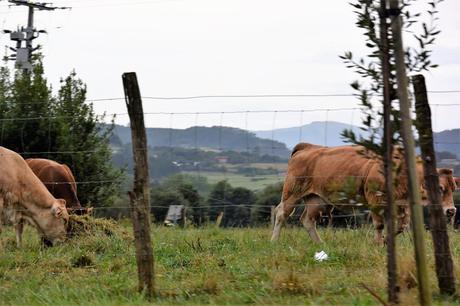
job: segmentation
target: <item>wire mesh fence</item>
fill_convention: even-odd
[[[196,181],[203,180],[210,186],[225,179],[232,187],[244,187],[260,193],[266,188],[276,184],[281,185],[290,174],[286,174],[287,165],[293,145],[300,142],[308,142],[326,146],[336,146],[346,143],[339,135],[345,129],[349,129],[366,138],[368,132],[361,130],[361,109],[357,107],[332,107],[325,103],[319,108],[285,108],[281,105],[276,108],[256,109],[249,107],[243,110],[202,110],[199,104],[203,101],[237,101],[241,99],[299,99],[354,98],[354,94],[291,94],[287,95],[263,94],[261,95],[204,95],[177,97],[143,97],[145,107],[144,117],[147,124],[154,127],[147,129],[152,183],[160,186],[172,175],[183,175]],[[124,107],[124,98],[103,98],[86,101],[105,111],[105,116],[99,118],[106,128],[115,123],[114,135],[119,139],[111,138],[111,147],[116,165],[125,169],[127,174],[125,178],[116,180],[108,180],[103,177],[87,177],[77,180],[75,185],[122,185],[121,193],[122,198],[131,182],[132,150],[130,146],[130,132],[127,126],[128,113],[112,111]],[[4,130],[9,122],[14,122],[24,129],[33,122],[44,121],[49,130],[45,133],[46,137],[42,141],[50,145],[54,142],[51,131],[56,120],[71,120],[79,118],[71,114],[63,115],[9,117],[7,112],[0,116],[0,145],[3,145]],[[67,150],[31,151],[24,150],[19,153],[26,158],[49,157],[58,160],[63,156],[90,155],[98,152],[94,150],[80,150],[76,146]],[[440,121],[444,114],[453,113],[460,108],[459,103],[445,103],[443,104],[432,104],[435,130],[439,130]],[[449,150],[460,151],[460,136],[446,137],[441,133],[434,139],[437,151]],[[95,214],[100,215],[120,216],[120,212],[128,213],[127,199],[123,199],[110,207],[95,207]],[[336,208],[353,206],[359,210],[351,214],[346,211],[333,216],[338,219],[360,216],[369,213],[358,205],[347,203],[333,203]],[[224,208],[216,204],[212,207],[205,204],[211,201],[219,201],[209,196],[209,190],[198,190],[203,193],[201,206],[192,208],[204,210]],[[250,212],[255,208],[255,203],[234,203],[225,200],[223,205],[229,209],[233,207]],[[178,100],[197,105],[197,111],[182,110],[173,106]],[[453,159],[437,161],[444,167],[456,168],[460,163]],[[158,101],[170,101],[170,110],[153,111],[158,108]],[[429,94],[456,97],[457,91],[433,91]],[[18,143],[25,143],[24,135],[20,130],[17,134]],[[270,205],[257,205],[258,208],[267,209],[279,203],[270,203]],[[151,209],[164,209],[164,206],[153,203]],[[306,179],[312,177],[296,175],[295,179]],[[31,105],[43,103],[38,101],[22,103]],[[49,184],[64,184],[61,182],[45,182]],[[353,179],[363,179],[359,175]],[[265,129],[259,130],[262,125]],[[337,174],[337,179],[342,178]]]

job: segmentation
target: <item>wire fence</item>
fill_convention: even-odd
[[[292,146],[296,143],[304,141],[326,146],[335,146],[342,143],[338,136],[338,130],[334,125],[339,121],[341,129],[348,128],[361,135],[367,135],[360,130],[361,107],[329,107],[325,104],[318,108],[267,109],[184,111],[173,108],[173,111],[144,111],[145,122],[154,122],[157,127],[150,130],[153,142],[148,149],[151,155],[155,155],[155,148],[162,147],[169,148],[166,154],[167,162],[175,168],[175,172],[208,179],[211,184],[224,180],[237,187],[246,187],[260,191],[267,187],[277,183],[282,184],[287,177],[299,180],[315,178],[330,179],[331,176],[292,175],[286,172]],[[142,97],[147,109],[159,106],[151,102],[160,101],[193,101],[228,99],[265,99],[298,98],[304,99],[318,98],[355,97],[354,94],[303,94],[210,95],[182,96],[171,97],[149,96]],[[22,127],[21,132],[32,122],[48,121],[47,142],[51,147],[53,122],[59,120],[74,120],[80,118],[73,114],[38,116],[9,117],[9,113],[5,111],[0,118],[0,145],[3,145],[3,137],[6,124],[13,123]],[[210,151],[215,153],[213,163],[217,166],[211,169],[202,166],[204,160],[192,157],[182,159],[173,151],[178,148],[200,151]],[[47,156],[55,156],[58,160],[60,155],[95,154],[98,150],[80,150],[73,148],[68,150],[54,151],[39,151],[33,152],[24,150],[18,153],[28,158]],[[226,154],[232,151],[232,147],[228,140],[227,128],[237,128],[243,142],[236,151],[244,156],[237,163],[226,160]],[[119,185],[128,182],[125,180],[106,180],[102,176],[77,180],[76,185]],[[124,126],[128,116],[127,112],[112,112],[104,113],[104,118],[112,120],[118,128],[129,134],[129,129]],[[193,208],[204,210],[224,208],[254,209],[254,203],[234,204],[224,200],[222,207],[218,205],[209,206],[203,205]],[[431,104],[434,114],[434,129],[441,109],[447,109],[449,113],[453,113],[460,108],[460,103]],[[124,98],[115,98],[88,99],[87,103],[98,104],[111,103],[110,108],[115,109],[113,103],[125,105]],[[258,148],[261,154],[278,157],[277,161],[261,163],[251,160],[250,156]],[[435,147],[440,148],[459,145],[460,152],[460,135],[458,141],[442,138],[435,138]],[[125,158],[125,163],[129,164],[132,148],[112,146],[113,154],[121,153]],[[366,206],[357,202],[351,203],[344,199],[345,203],[333,202],[335,207],[352,207],[364,210]],[[359,180],[370,177],[366,175],[344,175],[336,174],[332,178],[338,180],[352,179]],[[95,211],[120,210],[129,210],[127,204],[111,207],[95,207]],[[444,91],[431,91],[430,94],[439,95],[458,94],[460,90],[448,90]],[[257,131],[258,122],[269,122],[270,130]],[[34,105],[48,102],[33,101],[18,103],[24,105]],[[20,144],[25,142],[23,132],[16,133]],[[283,129],[290,125],[290,134],[285,136]],[[44,182],[50,185],[68,184],[64,182]],[[308,129],[312,122],[321,122],[313,129]],[[153,203],[151,209],[166,207]],[[124,138],[122,145],[127,145],[131,138]],[[246,172],[238,173],[238,168],[248,168]],[[161,181],[165,178],[153,175],[156,181]],[[273,205],[259,205],[258,208],[269,208]],[[351,215],[344,212],[343,216],[333,216],[347,218]],[[264,139],[265,142],[255,143],[256,139]],[[177,128],[178,123],[189,127]],[[220,201],[207,196],[207,200]],[[210,129],[214,129],[212,136],[208,133]],[[155,138],[161,138],[159,142],[155,142]],[[134,150],[145,150],[145,148],[137,148]],[[286,138],[291,142],[286,145]],[[189,133],[184,135],[186,129]]]

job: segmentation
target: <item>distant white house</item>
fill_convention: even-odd
[[[225,164],[227,163],[229,158],[227,157],[229,156],[218,156],[215,158],[217,162],[221,164]]]

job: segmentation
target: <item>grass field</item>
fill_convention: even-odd
[[[224,164],[224,166],[228,169],[236,169],[242,167],[249,167],[259,169],[275,169],[279,171],[280,172],[286,172],[287,170],[288,163],[287,162],[283,162],[281,163],[255,163],[235,164]]]
[[[275,174],[271,175],[267,175],[252,177],[247,176],[240,174],[233,173],[211,172],[205,172],[203,171],[198,174],[204,176],[205,176],[210,184],[214,184],[218,182],[223,180],[227,180],[233,187],[244,187],[254,191],[262,190],[264,188],[269,185],[278,183],[284,181],[284,176]],[[183,172],[192,175],[199,175],[195,172]]]
[[[280,241],[276,243],[269,243],[270,228],[220,229],[211,227],[200,229],[186,229],[155,227],[152,232],[156,264],[156,276],[158,295],[151,303],[160,305],[185,304],[239,305],[244,304],[271,305],[378,305],[376,301],[360,284],[364,284],[385,298],[386,271],[385,266],[385,249],[374,245],[372,241],[373,231],[369,228],[357,230],[337,229],[319,230],[326,243],[319,245],[311,242],[303,229],[295,227],[283,230]],[[72,239],[64,244],[46,249],[40,248],[37,235],[29,226],[25,233],[25,242],[22,249],[15,248],[13,228],[7,228],[0,236],[0,305],[145,305],[150,304],[136,291],[137,275],[130,229],[124,226],[120,231],[109,236],[103,232]],[[403,305],[417,305],[417,293],[410,235],[404,234],[398,240],[401,286]],[[460,233],[450,232],[456,267],[460,266]],[[436,293],[436,284],[433,269],[432,245],[428,243],[428,256],[432,289]],[[458,305],[460,300],[452,298],[445,300],[435,294],[435,305]],[[313,258],[314,252],[324,250],[329,256],[329,260],[317,263]]]

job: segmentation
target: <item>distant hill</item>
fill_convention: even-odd
[[[257,153],[261,155],[268,155],[277,156],[286,159],[290,157],[290,151],[285,144],[279,141],[268,139],[262,139],[258,137],[252,132],[236,128],[226,127],[202,127],[198,126],[185,129],[151,128],[146,129],[148,145],[151,147],[169,147],[198,148],[208,150],[247,152]],[[114,134],[111,140],[112,146],[120,146],[131,142],[131,135],[130,128],[125,126],[115,125]]]
[[[436,133],[434,133],[435,150],[438,152],[442,152],[443,151],[452,153],[456,155],[458,160],[460,157],[460,129],[453,129],[451,130],[447,130]]]
[[[267,131],[254,131],[255,135],[261,138],[270,139],[285,143],[290,150],[298,143],[300,137],[302,142],[307,142],[320,145],[337,146],[346,144],[340,135],[344,129],[352,129],[358,135],[368,135],[358,127],[338,122],[312,122],[301,127],[297,127],[271,130]],[[434,138],[435,150],[438,152],[449,152],[456,155],[457,158],[460,158],[460,129],[452,129],[434,133]]]
[[[358,127],[343,123],[331,122],[314,122],[298,127],[261,131],[246,131],[241,129],[228,127],[193,127],[185,129],[147,128],[148,143],[150,147],[169,147],[198,148],[206,150],[249,152],[270,155],[288,159],[290,155],[290,150],[300,141],[322,145],[337,146],[346,144],[341,136],[343,129],[351,129],[358,135],[368,135]],[[434,133],[435,146],[436,152],[450,152],[460,158],[460,129],[454,129]],[[131,142],[130,128],[116,124],[111,142],[113,146],[121,146]]]
[[[321,145],[334,146],[338,146],[346,144],[341,136],[342,131],[346,129],[351,129],[358,135],[365,135],[366,133],[356,126],[342,123],[329,121],[330,122],[314,122],[298,127],[278,129],[266,131],[256,131],[254,132],[257,137],[268,139],[272,139],[286,144],[288,148],[292,149],[299,141],[311,143]]]

